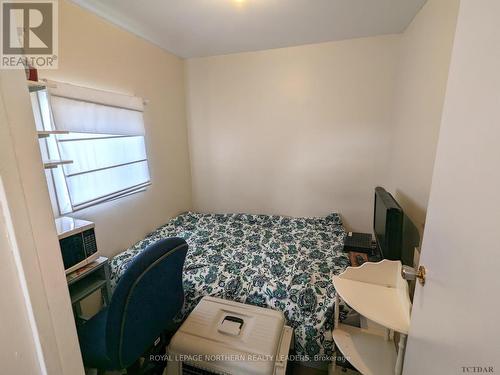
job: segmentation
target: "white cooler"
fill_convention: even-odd
[[[293,331],[291,327],[286,326],[284,316],[282,312],[207,296],[202,299],[185,321],[173,337],[168,347],[169,361],[167,365],[167,375],[194,374],[269,375],[284,375],[286,370],[288,352],[290,347]]]

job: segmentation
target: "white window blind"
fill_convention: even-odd
[[[49,100],[52,113],[53,130],[64,130],[70,133],[57,135],[57,149],[62,160],[73,160],[74,163],[62,166],[62,176],[54,177],[61,214],[85,208],[106,201],[144,190],[150,183],[150,176],[144,138],[143,102],[141,98],[81,87],[59,82],[49,82]]]

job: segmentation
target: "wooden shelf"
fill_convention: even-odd
[[[336,345],[349,362],[360,372],[364,375],[381,375],[394,374],[397,356],[393,340],[388,341],[382,336],[367,332],[360,328],[339,324],[338,328],[334,329],[332,333]]]
[[[91,275],[85,279],[82,280],[78,283],[71,285],[70,290],[71,303],[73,304],[78,302],[102,287],[107,284],[107,280],[98,274],[94,274],[96,275]]]
[[[47,169],[51,169],[56,168],[60,165],[72,164],[74,162],[71,160],[46,160],[48,161],[44,161],[44,168]]]
[[[50,136],[50,135],[65,134],[69,134],[69,131],[59,130],[44,130],[42,131],[37,131],[37,134],[39,138],[46,138]]]
[[[66,275],[68,285],[71,285],[86,277],[90,274],[98,270],[107,264],[108,258],[101,256],[94,261]]]
[[[333,283],[337,292],[348,305],[366,318],[392,330],[402,333],[407,335],[409,328],[411,303],[409,299],[408,284],[401,276],[401,262],[384,260],[376,263],[368,262],[359,267],[349,267],[342,274],[333,277]]]

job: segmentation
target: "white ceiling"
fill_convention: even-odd
[[[427,0],[146,0],[74,0],[72,1],[92,11],[115,24],[150,41],[168,51],[185,58],[208,56],[266,49],[402,32]]]

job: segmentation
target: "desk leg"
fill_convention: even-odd
[[[398,352],[396,364],[395,369],[395,374],[397,375],[401,375],[402,373],[403,366],[403,362],[405,350],[407,335],[400,333],[399,343],[398,348]]]
[[[339,321],[340,302],[340,298],[337,292],[336,294],[335,300],[334,321],[334,329],[338,327]]]
[[[80,303],[81,302],[77,302],[72,305],[74,316],[75,322],[78,327],[82,322],[82,311]]]
[[[105,285],[101,290],[103,301],[106,306],[108,306],[110,301],[111,296],[110,277],[110,270],[109,263],[107,263],[104,267],[105,276],[106,280],[106,284]]]
[[[109,297],[107,289],[104,285],[100,290],[101,296],[101,303],[103,307],[108,306],[109,304]]]
[[[77,318],[80,318],[82,314],[81,305],[80,307],[80,302],[76,302],[74,305],[74,311]]]
[[[328,375],[332,375],[334,374],[336,369],[336,365],[335,361],[331,361],[333,362],[329,363],[328,368]]]
[[[334,322],[333,329],[332,331],[338,328],[339,324],[340,302],[340,298],[338,293],[337,292],[335,297],[334,316]],[[335,341],[333,341],[333,349],[334,357],[328,367],[328,375],[333,375],[334,372],[336,367],[336,358],[339,354]]]

